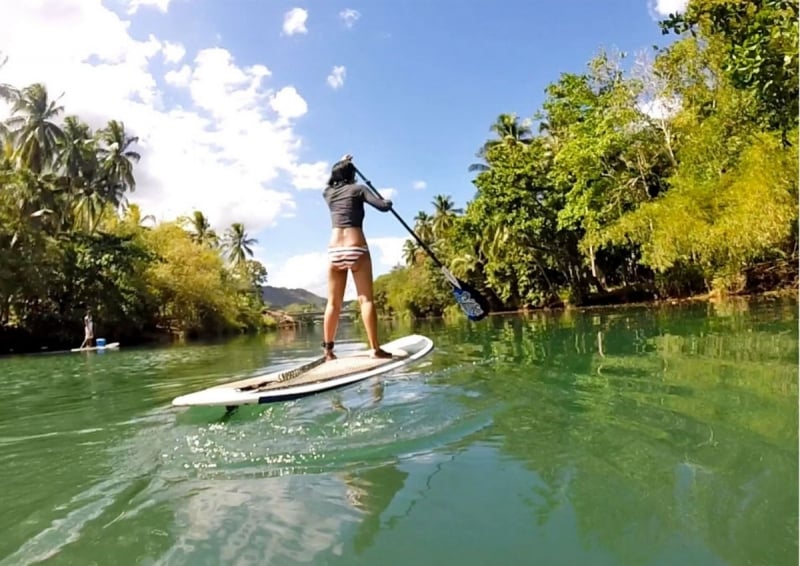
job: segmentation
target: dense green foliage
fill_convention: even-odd
[[[132,148],[138,139],[127,134],[123,123],[114,121],[95,131],[74,115],[57,122],[63,111],[40,84],[34,84],[21,90],[0,84],[0,94],[11,104],[12,116],[0,125],[0,340],[2,352],[80,344],[83,337],[82,317],[87,307],[93,308],[97,336],[130,341],[168,332],[193,335],[257,329],[264,325],[260,287],[266,283],[266,269],[251,257],[254,242],[242,225],[235,222],[220,241],[199,210],[190,218],[152,226],[151,217],[142,217],[137,205],[128,205],[127,194],[135,190],[134,165],[141,158]]]
[[[796,280],[798,203],[797,144],[798,122],[798,50],[797,3],[783,1],[691,0],[685,14],[672,16],[660,24],[665,32],[676,31],[678,39],[651,57],[642,54],[627,69],[625,54],[598,53],[583,74],[566,73],[547,87],[542,108],[531,122],[503,113],[491,128],[496,137],[486,142],[478,154],[481,161],[470,166],[477,192],[463,212],[455,209],[450,197],[436,196],[432,215],[422,211],[415,220],[418,233],[455,274],[486,293],[496,309],[648,299],[708,292],[731,293],[788,285]],[[447,295],[447,284],[412,241],[407,242],[405,264],[375,282],[383,314],[442,315],[453,302]]]

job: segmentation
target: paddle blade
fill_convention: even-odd
[[[453,287],[452,291],[457,303],[471,321],[478,321],[483,319],[489,314],[490,310],[488,302],[479,292],[469,285],[453,276],[446,268],[442,267],[442,272]]]

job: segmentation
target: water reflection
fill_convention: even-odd
[[[544,320],[532,316],[530,320],[508,319],[496,322],[486,343],[499,374],[482,382],[487,397],[504,400],[512,406],[495,416],[495,428],[503,450],[525,464],[545,482],[538,520],[546,524],[563,497],[576,510],[579,536],[586,545],[598,540],[623,563],[647,562],[678,537],[698,541],[720,561],[731,564],[795,564],[797,549],[797,351],[796,317],[772,319],[742,308],[724,311],[723,321],[688,308],[683,318],[662,319],[659,312],[637,316],[603,315]]]
[[[173,530],[178,534],[169,550],[159,558],[163,564],[263,564],[308,563],[322,553],[340,554],[342,550],[340,535],[346,524],[357,521],[356,513],[344,504],[344,485],[334,476],[291,475],[264,479],[245,479],[194,482],[191,493],[187,493],[178,501]]]
[[[342,474],[342,478],[347,486],[347,500],[361,515],[352,543],[356,553],[360,553],[372,546],[378,533],[381,529],[381,514],[387,509],[394,498],[402,489],[409,474],[392,464],[385,465]]]
[[[447,382],[477,393],[459,401],[471,407],[504,406],[495,415],[491,434],[503,453],[524,464],[542,483],[536,489],[536,523],[546,527],[566,505],[576,514],[575,536],[585,545],[601,544],[621,564],[667,559],[672,563],[685,561],[687,547],[695,548],[692,555],[702,563],[752,564],[794,564],[797,560],[798,449],[797,304],[735,300],[717,303],[551,315],[539,313],[521,317],[494,317],[480,328],[468,323],[452,325],[437,341],[438,357],[433,366],[438,370],[461,361],[458,370],[442,372]],[[414,331],[435,332],[435,328],[425,323],[410,326]],[[479,361],[481,366],[465,368],[463,361]]]
[[[112,554],[119,564],[415,564],[797,564],[798,350],[796,305],[735,303],[491,317],[482,323],[395,323],[386,329],[389,337],[420,331],[435,339],[434,356],[409,371],[295,402],[245,410],[222,422],[217,411],[172,411],[166,404],[174,395],[318,353],[319,329],[237,340],[221,345],[130,352],[36,364],[24,375],[14,364],[7,385],[13,399],[0,427],[0,480],[10,491],[7,501],[13,516],[0,523],[0,552],[11,565],[48,557],[51,563],[105,563]],[[45,374],[52,386],[46,400],[28,386]],[[360,340],[361,327],[353,324],[340,341]]]

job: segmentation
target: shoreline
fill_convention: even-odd
[[[616,308],[640,308],[651,309],[672,306],[705,303],[722,303],[727,301],[790,298],[800,302],[800,290],[796,287],[784,287],[765,291],[721,295],[714,293],[706,293],[677,298],[662,298],[644,301],[619,302],[581,306],[571,305],[505,310],[490,312],[487,318],[492,317],[530,315],[535,313],[582,312],[604,311]],[[169,344],[185,342],[204,342],[228,339],[237,336],[246,336],[269,335],[281,332],[284,328],[279,326],[252,332],[230,333],[181,339],[169,332],[155,336],[141,337],[128,342],[129,346],[136,347]],[[14,356],[71,353],[72,345],[63,349],[57,345],[52,348],[46,347],[22,349],[16,351],[0,351],[0,359]],[[416,321],[446,320],[445,315],[435,317],[413,317],[404,320]],[[404,318],[395,316],[393,317],[379,317],[380,321],[395,322]]]
[[[723,295],[712,292],[672,298],[660,298],[647,301],[642,300],[625,302],[615,302],[587,305],[564,305],[491,311],[486,318],[513,315],[528,315],[536,313],[578,312],[587,312],[608,310],[616,308],[656,308],[689,304],[708,303],[712,304],[743,299],[784,298],[794,297],[796,301],[800,303],[800,290],[796,287],[784,287],[765,291],[755,292],[732,293]],[[407,320],[418,321],[445,319],[445,316],[430,316],[426,317],[411,317]],[[379,318],[383,321],[399,321],[403,317],[391,316]]]
[[[560,311],[583,312],[623,307],[656,307],[703,303],[720,303],[733,300],[742,299],[775,298],[784,298],[793,296],[800,301],[799,289],[791,287],[760,292],[754,292],[720,295],[712,292],[677,298],[661,298],[648,301],[635,301],[578,306],[574,305],[567,305],[552,307],[545,307],[492,312],[488,316],[494,316],[508,314],[528,314],[538,312],[555,312]]]

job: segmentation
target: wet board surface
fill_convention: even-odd
[[[392,359],[380,359],[372,358],[369,352],[340,358],[323,363],[293,379],[269,384],[261,389],[266,390],[284,388],[309,383],[314,383],[349,374],[378,368],[408,357],[407,352],[394,350]]]
[[[371,351],[366,349],[338,355],[337,359],[325,362],[322,358],[301,364],[287,370],[235,381],[178,397],[172,400],[172,406],[232,406],[264,403],[293,399],[350,384],[398,369],[424,357],[433,349],[433,343],[429,338],[419,335],[409,335],[383,345],[382,349],[394,355],[391,359],[371,358]]]

